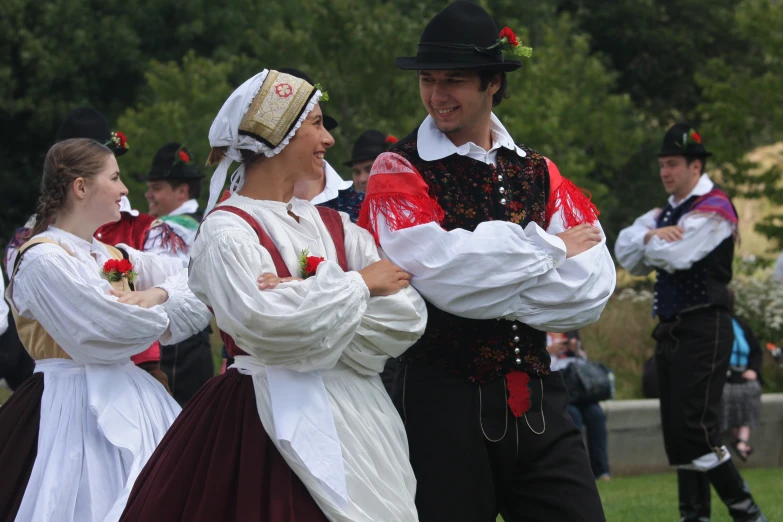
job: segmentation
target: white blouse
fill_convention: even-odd
[[[21,317],[37,320],[62,348],[76,361],[87,363],[114,362],[142,352],[158,339],[165,344],[180,342],[206,326],[210,318],[209,310],[188,290],[185,266],[181,260],[143,253],[124,245],[117,245],[126,251],[138,275],[134,285],[138,291],[156,286],[167,291],[169,297],[165,303],[148,309],[121,303],[110,293],[112,286],[101,276],[103,264],[112,258],[103,244],[94,239],[90,242],[51,226],[47,231],[35,237],[48,237],[63,246],[40,244],[25,253],[13,282],[12,299]]]
[[[51,227],[41,235],[55,241],[58,245],[44,243],[32,247],[24,254],[10,288],[11,300],[22,317],[36,320],[73,359],[47,359],[36,361],[35,371],[44,374],[37,456],[16,519],[33,522],[117,522],[136,478],[179,413],[180,408],[159,382],[131,362],[130,356],[143,351],[158,338],[182,340],[207,326],[210,317],[209,310],[188,290],[185,267],[181,261],[145,254],[124,246],[138,276],[135,285],[138,291],[157,286],[169,293],[165,304],[146,309],[118,302],[118,298],[110,295],[111,285],[101,277],[103,263],[111,258],[105,246],[96,240],[86,241],[62,230]]]
[[[259,415],[269,435],[330,520],[351,521],[392,520],[415,521],[415,480],[408,459],[407,442],[399,415],[384,390],[378,375],[389,356],[399,356],[423,334],[427,317],[425,304],[412,287],[387,297],[371,297],[362,278],[356,271],[380,259],[371,236],[342,213],[348,273],[339,267],[335,248],[317,210],[311,203],[294,198],[288,203],[254,200],[235,194],[222,204],[241,208],[258,221],[274,242],[292,276],[301,277],[298,257],[304,249],[327,260],[319,265],[316,275],[300,282],[285,283],[272,290],[259,291],[256,279],[263,273],[277,273],[269,252],[260,245],[256,234],[244,220],[227,212],[215,212],[204,222],[193,248],[190,285],[195,294],[213,308],[218,325],[251,357],[238,357],[237,367],[254,377]],[[313,454],[313,447],[331,448],[330,437],[337,439],[337,450]],[[299,222],[289,215],[289,210],[299,217]],[[324,411],[324,404],[331,404],[331,411]]]

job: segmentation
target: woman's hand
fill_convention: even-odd
[[[751,369],[748,369],[743,372],[742,376],[745,380],[752,381],[757,379],[758,377],[757,372]]]
[[[394,294],[408,286],[412,276],[388,260],[381,260],[366,267],[358,272],[362,277],[369,290],[372,297],[377,296],[384,296]]]
[[[118,302],[125,304],[138,306],[142,308],[150,308],[165,303],[168,299],[168,294],[165,290],[155,287],[142,291],[118,291],[112,290],[110,294],[118,297]]]
[[[280,278],[275,274],[269,273],[265,273],[258,277],[257,281],[259,290],[269,290],[273,289],[281,283],[295,281],[302,281],[302,278],[292,277],[288,277]]]

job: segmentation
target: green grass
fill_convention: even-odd
[[[607,482],[599,482],[598,486],[605,512],[607,522],[672,522],[679,519],[676,480],[676,474],[672,473],[631,477],[616,477]],[[771,521],[783,521],[783,503],[780,493],[783,488],[783,474],[780,469],[764,469],[742,470],[743,476],[749,484],[754,497],[766,516]],[[711,522],[732,522],[725,507],[713,490],[712,499],[712,513]],[[502,522],[502,518],[498,516],[498,522]]]

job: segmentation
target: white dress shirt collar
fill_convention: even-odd
[[[419,128],[417,135],[417,148],[419,156],[426,161],[435,161],[456,154],[475,158],[476,153],[489,155],[497,151],[501,146],[511,150],[515,150],[520,157],[525,157],[526,153],[520,148],[516,146],[513,139],[497,117],[491,113],[490,130],[492,141],[492,148],[488,151],[471,142],[464,144],[459,147],[455,146],[447,136],[439,130],[432,117],[428,115]]]
[[[324,172],[326,180],[325,186],[323,191],[312,199],[311,202],[314,206],[331,200],[337,198],[338,194],[338,191],[347,189],[353,185],[353,181],[345,181],[340,176],[331,166],[328,162],[324,161]]]
[[[174,216],[179,215],[196,213],[198,210],[198,203],[196,199],[190,199],[168,214],[170,216]]]
[[[676,208],[685,201],[686,201],[693,196],[701,196],[706,194],[714,188],[714,184],[706,173],[704,173],[690,193],[684,198],[676,203],[673,195],[669,197],[668,201],[672,208]]]

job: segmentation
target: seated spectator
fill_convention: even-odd
[[[578,404],[570,404],[567,408],[577,428],[581,431],[585,426],[587,435],[589,457],[592,470],[597,480],[610,480],[607,443],[606,417],[600,405],[596,402]],[[570,364],[580,360],[587,360],[587,354],[583,349],[578,330],[564,334],[560,333],[548,333],[547,338],[547,349],[552,358],[551,371],[560,371],[564,369]]]

